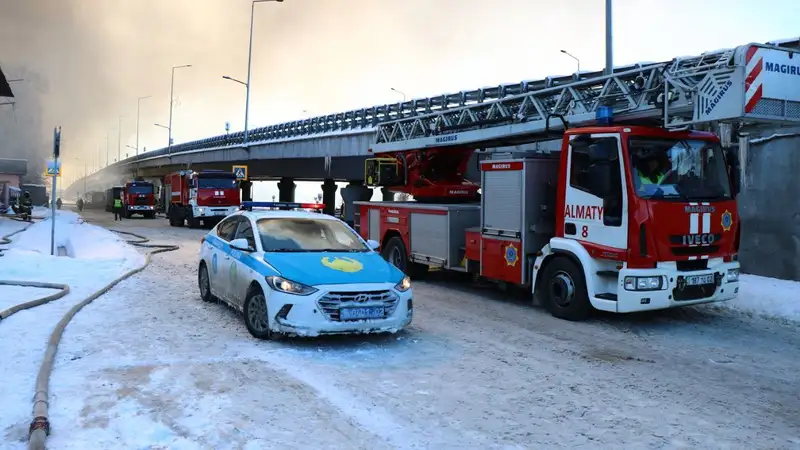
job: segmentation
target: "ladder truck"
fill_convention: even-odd
[[[725,151],[718,136],[702,128],[716,127],[729,133],[768,127],[800,125],[800,55],[798,51],[772,45],[752,44],[659,63],[646,63],[613,69],[613,73],[584,73],[412,101],[411,112],[377,126],[377,137],[365,166],[365,183],[413,195],[415,202],[356,202],[355,228],[365,238],[381,242],[381,255],[414,278],[433,268],[468,273],[479,279],[526,288],[554,316],[569,320],[584,320],[593,309],[623,313],[729,300],[738,295],[740,226],[736,200],[739,187],[738,157],[732,147]],[[560,139],[560,150],[552,152],[490,153],[480,162],[481,184],[465,179],[469,160],[477,150]]]

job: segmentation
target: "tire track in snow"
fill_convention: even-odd
[[[362,429],[383,439],[388,443],[397,448],[420,449],[430,448],[430,444],[416,437],[425,435],[423,431],[415,427],[398,423],[392,415],[384,408],[373,403],[369,400],[355,394],[336,387],[334,380],[321,379],[320,375],[304,368],[298,362],[293,363],[272,353],[264,353],[259,350],[257,354],[252,355],[253,359],[257,359],[270,364],[275,368],[283,371],[290,376],[307,385],[319,394],[319,398],[329,402],[332,406],[357,423]]]

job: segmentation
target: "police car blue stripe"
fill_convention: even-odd
[[[218,249],[223,253],[237,260],[247,267],[264,276],[281,275],[277,271],[263,261],[248,253],[232,249],[229,243],[217,237],[218,236],[209,235],[205,238],[209,244]]]

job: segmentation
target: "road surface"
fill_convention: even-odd
[[[583,324],[557,320],[524,299],[477,287],[440,275],[429,281],[415,283],[415,319],[410,329],[397,335],[258,341],[249,336],[239,315],[220,304],[204,304],[199,298],[196,280],[196,258],[203,231],[169,227],[166,219],[132,219],[114,223],[111,213],[83,211],[92,223],[146,235],[155,243],[178,243],[180,251],[155,256],[151,266],[91,305],[67,329],[51,383],[53,391],[52,422],[59,425],[50,437],[51,448],[337,448],[346,449],[419,448],[439,449],[538,448],[728,448],[769,449],[800,448],[800,335],[795,327],[709,308],[690,308],[632,316],[601,315]]]

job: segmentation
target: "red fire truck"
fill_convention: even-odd
[[[167,213],[171,226],[183,226],[187,221],[190,228],[197,228],[201,224],[209,226],[217,223],[227,216],[237,211],[241,204],[239,187],[234,173],[230,172],[211,170],[194,171],[190,169],[170,174],[165,179],[165,191],[169,199]]]
[[[144,218],[155,219],[155,189],[154,184],[143,180],[136,180],[123,185],[122,194],[124,213],[125,218],[130,218],[135,214],[141,214]]]
[[[379,125],[377,140],[371,150],[378,156],[366,161],[366,183],[413,195],[416,202],[356,202],[356,227],[363,238],[378,240],[384,257],[413,277],[433,268],[464,272],[487,280],[529,288],[552,315],[569,320],[582,320],[594,309],[623,313],[734,299],[739,289],[738,251],[741,231],[735,198],[738,190],[738,154],[711,132],[696,130],[701,126],[720,127],[723,139],[757,126],[796,125],[800,120],[800,78],[780,68],[791,66],[791,50],[768,45],[753,44],[662,63],[641,64],[615,69],[614,74],[585,73],[433,98],[413,101],[413,110],[433,113],[398,115],[401,119]],[[464,179],[468,161],[477,149],[493,149],[480,163],[481,185]],[[555,137],[561,141],[556,151],[516,151],[515,146],[529,142],[552,143]],[[746,150],[747,137],[740,138],[739,152]]]

